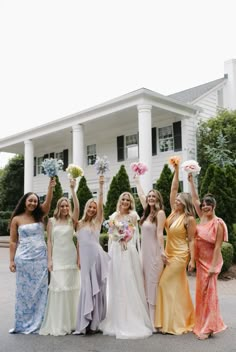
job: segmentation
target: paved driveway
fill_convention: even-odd
[[[198,341],[192,333],[179,336],[165,335],[157,334],[146,339],[136,340],[116,340],[116,338],[99,335],[86,337],[73,335],[61,337],[16,334],[12,335],[7,332],[12,327],[14,310],[15,290],[15,276],[8,269],[8,257],[9,250],[6,248],[0,248],[0,352],[103,352],[144,352],[150,352],[154,351],[167,352],[236,352],[236,280],[224,281],[219,281],[219,289],[221,309],[224,320],[228,327],[226,331],[206,341]],[[189,277],[190,286],[192,295],[194,296],[195,277]]]

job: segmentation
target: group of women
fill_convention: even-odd
[[[121,194],[118,201],[116,212],[111,215],[109,221],[109,249],[107,254],[99,244],[99,237],[103,220],[103,193],[104,177],[99,175],[99,185],[98,200],[90,199],[86,204],[82,218],[78,222],[79,214],[79,204],[75,191],[75,180],[71,180],[70,184],[73,201],[73,213],[68,199],[64,197],[59,199],[53,217],[49,219],[47,226],[47,249],[45,244],[43,219],[49,212],[55,181],[50,180],[47,196],[44,203],[40,205],[38,195],[29,192],[21,198],[11,218],[10,245],[10,270],[16,273],[16,294],[15,325],[11,332],[20,333],[38,333],[42,335],[95,334],[99,332],[122,339],[144,338],[158,332],[177,335],[193,331],[202,341],[226,328],[220,314],[217,292],[217,278],[222,266],[221,243],[227,240],[227,229],[224,221],[215,215],[216,202],[212,195],[206,195],[200,203],[194,184],[192,174],[188,176],[191,193],[178,193],[179,179],[179,166],[176,165],[170,193],[171,214],[166,219],[162,197],[158,191],[152,190],[145,196],[138,177],[135,177],[139,198],[144,210],[141,220],[136,214],[134,200],[131,194],[127,192]],[[194,308],[190,293],[186,270],[195,270],[196,262],[196,303]],[[77,238],[77,253],[73,241],[74,232]],[[166,246],[164,246],[164,228],[167,234]],[[200,220],[197,225],[195,219],[195,210]],[[48,286],[48,270],[50,281]]]

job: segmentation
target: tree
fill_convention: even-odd
[[[81,219],[83,215],[84,210],[86,202],[93,197],[92,193],[87,185],[87,182],[85,177],[83,175],[80,180],[77,192],[77,196],[79,200],[80,208],[80,214],[79,218]]]
[[[117,181],[117,176],[114,176],[112,179],[107,195],[107,199],[104,211],[104,215],[105,219],[108,219],[109,217],[116,209],[117,202],[120,194],[119,191],[119,189]]]
[[[213,153],[210,153],[211,148],[217,156],[213,162],[219,165],[227,158],[227,164],[229,164],[229,161],[234,162],[236,159],[236,110],[234,111],[223,110],[218,113],[217,116],[212,118],[205,122],[200,123],[197,134],[197,145],[198,161],[201,167],[200,179],[200,183],[212,159]]]
[[[170,192],[173,175],[168,165],[169,164],[165,164],[159,178],[156,182],[155,188],[160,192],[163,198],[164,205],[165,209],[166,216],[168,216],[170,213],[171,212],[170,203],[169,198],[170,200]]]
[[[63,198],[63,192],[58,176],[55,176],[56,180],[56,185],[53,191],[53,199],[52,197],[51,207],[49,212],[48,217],[52,217],[57,204],[57,202],[62,196]]]
[[[116,207],[119,196],[124,192],[130,192],[131,194],[131,189],[130,185],[129,178],[124,165],[121,165],[121,166],[118,172],[113,178],[107,195],[107,199],[105,207],[105,215],[104,213],[106,220],[116,209]]]
[[[24,193],[24,157],[21,155],[17,155],[11,158],[1,173],[0,182],[0,195],[1,193],[0,202],[0,210],[6,211],[7,210],[13,210],[18,202],[20,198]]]

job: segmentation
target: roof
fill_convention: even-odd
[[[169,95],[168,97],[178,100],[185,103],[189,103],[194,101],[215,87],[224,82],[224,81],[226,77],[222,77],[224,78],[217,79],[201,85],[188,89]]]

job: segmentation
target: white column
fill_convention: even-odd
[[[224,106],[226,109],[235,110],[236,108],[236,59],[232,59],[227,61],[224,63],[224,71],[226,75],[227,73],[227,78],[226,83],[224,87]]]
[[[187,141],[188,135],[188,125],[187,127],[188,120],[187,118],[183,118],[181,123],[182,129],[182,157],[180,161],[180,166],[185,160],[186,162],[189,158],[188,147],[188,139]],[[187,173],[184,171],[179,170],[182,172],[183,187],[183,191],[185,192],[189,192],[189,183],[187,177]]]
[[[143,175],[140,178],[141,183],[145,193],[148,193],[149,190],[152,189],[152,137],[151,133],[152,121],[152,117],[151,113],[152,107],[151,105],[137,105],[138,113],[138,119],[139,141],[139,161],[144,163],[148,166],[148,171]]]
[[[75,164],[83,168],[84,164],[84,126],[79,124],[77,125],[72,126],[73,136],[73,164]]]
[[[34,158],[34,149],[33,142],[30,140],[25,140],[24,143],[24,193],[31,192],[33,192],[33,176]]]

